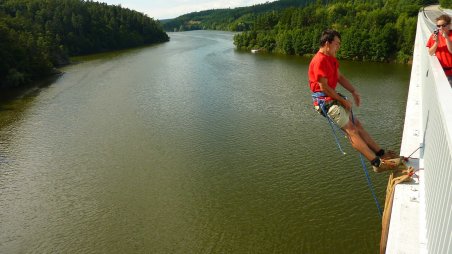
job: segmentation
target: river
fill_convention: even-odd
[[[339,139],[348,155],[341,155],[327,121],[312,110],[307,82],[308,58],[260,54],[237,51],[232,44],[232,33],[208,31],[170,33],[171,42],[143,48],[79,58],[77,63],[63,69],[64,74],[48,85],[0,105],[0,253],[378,253],[381,222],[358,157],[345,138]],[[381,146],[398,151],[401,140],[410,69],[408,65],[347,62],[341,60],[341,72],[356,86],[362,97],[362,106],[353,110]],[[380,202],[384,204],[384,195],[388,175],[370,173]]]

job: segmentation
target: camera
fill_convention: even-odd
[[[437,28],[434,32],[435,35],[438,35],[439,31]]]

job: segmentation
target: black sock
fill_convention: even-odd
[[[376,151],[376,156],[380,157],[384,155],[385,153],[384,149],[380,149],[377,153]]]
[[[376,167],[379,167],[381,162],[380,159],[381,158],[377,156],[376,158],[371,161],[371,164]]]

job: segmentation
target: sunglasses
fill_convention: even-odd
[[[439,28],[442,27],[446,27],[450,24],[444,24],[442,25],[437,25],[435,26]]]

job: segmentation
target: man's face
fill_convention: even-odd
[[[449,24],[446,21],[442,20],[438,20],[436,23],[438,29],[443,31],[444,32],[448,32],[449,28]]]
[[[329,55],[334,56],[336,56],[337,52],[339,49],[341,44],[341,40],[336,36],[335,36],[333,41],[331,43],[327,42],[329,47],[327,48],[329,49],[328,51]]]

